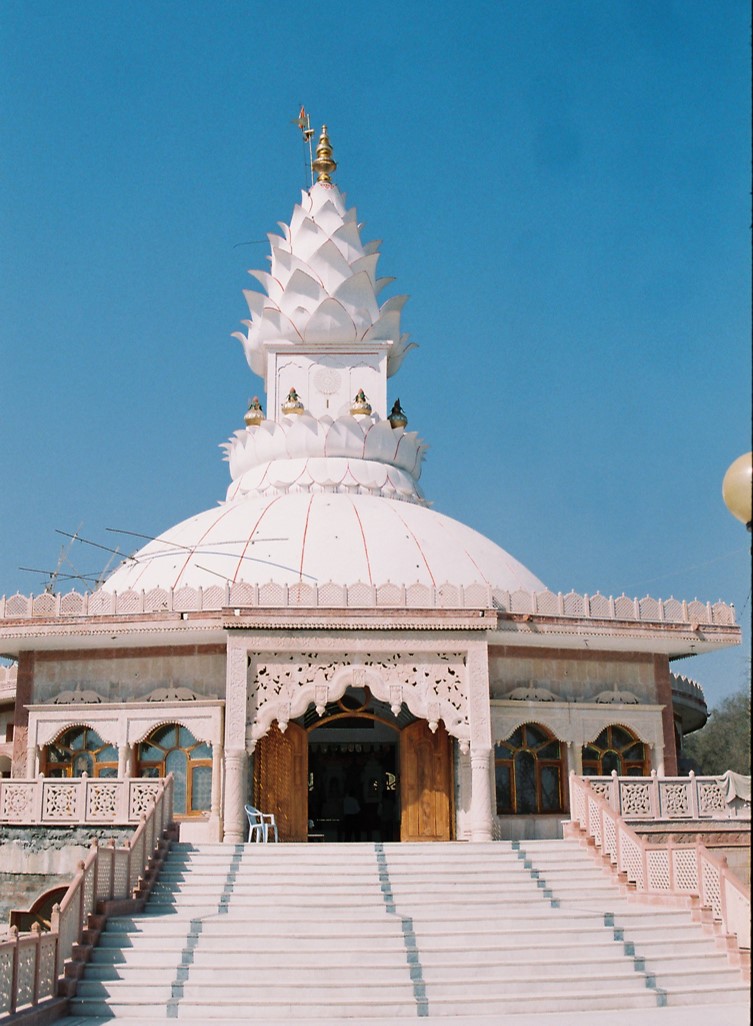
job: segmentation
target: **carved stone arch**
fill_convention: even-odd
[[[197,741],[211,746],[213,743],[212,739],[208,737],[201,737],[196,734],[197,724],[192,724],[191,720],[187,718],[178,716],[167,716],[153,722],[145,727],[141,733],[134,736],[129,742],[135,746],[145,742],[152,733],[160,728],[174,725],[181,726],[190,731]]]
[[[576,741],[567,711],[559,709],[550,709],[545,704],[535,710],[521,710],[508,718],[502,716],[492,717],[491,722],[492,744],[498,744],[506,740],[516,732],[518,728],[530,722],[533,726],[541,726],[552,734],[556,740],[565,745]],[[502,722],[502,726],[497,725]]]
[[[592,744],[602,731],[609,727],[618,727],[628,731],[635,736],[636,740],[648,745],[657,743],[657,738],[653,736],[648,728],[650,724],[636,724],[627,722],[623,720],[617,721],[613,716],[605,715],[601,718],[590,716],[585,734],[584,744]]]
[[[69,721],[60,726],[56,723],[45,724],[40,730],[38,743],[41,747],[45,747],[58,741],[65,732],[76,728],[84,728],[94,731],[108,745],[118,746],[118,738],[107,736],[106,725],[98,723],[96,719],[88,720],[78,719]]]
[[[548,716],[543,708],[540,713],[537,708],[535,715],[529,715],[521,714],[505,722],[501,731],[493,722],[493,743],[495,744],[507,741],[514,732],[524,725],[538,726],[552,734],[554,739],[564,744],[573,741],[572,737],[567,737],[568,731],[563,728],[563,718],[558,714]]]

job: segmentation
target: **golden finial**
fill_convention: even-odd
[[[330,175],[336,170],[337,165],[332,156],[332,148],[327,133],[327,126],[323,125],[316,152],[316,158],[312,164],[312,170],[317,173],[317,182],[330,183],[331,179]]]
[[[244,417],[247,427],[254,427],[259,425],[264,419],[264,413],[259,400],[258,396],[254,396],[250,402],[249,407]]]
[[[294,387],[291,387],[287,398],[282,405],[282,411],[284,416],[295,415],[300,415],[304,413],[304,405],[297,393]]]
[[[372,412],[372,408],[365,395],[363,389],[359,389],[355,397],[351,406],[350,412],[352,416],[370,416]]]

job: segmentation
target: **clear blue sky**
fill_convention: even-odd
[[[129,539],[106,531],[118,527],[151,535],[221,499],[228,477],[217,446],[240,426],[248,397],[260,390],[231,334],[246,315],[247,267],[265,267],[265,234],[289,216],[306,179],[300,135],[290,122],[304,102],[316,125],[327,121],[339,166],[336,178],[366,225],[364,238],[383,238],[380,272],[398,278],[391,292],[410,292],[403,325],[420,345],[391,383],[415,427],[431,446],[422,484],[437,508],[486,533],[527,565],[554,590],[732,600],[747,634],[743,648],[674,666],[704,684],[710,704],[740,687],[749,672],[750,541],[722,504],[719,485],[727,465],[750,446],[750,15],[747,0],[512,0],[508,2],[308,3],[5,0],[0,8],[1,277],[0,593],[41,591],[45,580],[18,567],[54,568],[66,530],[128,550]],[[78,571],[101,571],[108,554],[79,544],[69,554]]]

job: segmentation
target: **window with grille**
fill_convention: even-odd
[[[174,812],[181,815],[197,815],[211,808],[212,764],[212,754],[210,745],[196,739],[186,727],[178,724],[168,724],[157,728],[138,746],[137,761],[137,775],[145,777],[163,777],[170,773],[174,774]]]
[[[561,744],[549,731],[537,724],[523,724],[506,740],[495,745],[496,804],[498,814],[529,814],[556,813],[564,811],[563,802],[563,770]]]
[[[117,777],[118,767],[118,752],[114,746],[104,742],[92,728],[79,726],[68,729],[54,742],[44,748],[42,761],[44,776],[60,778],[69,777],[81,777],[85,771],[90,777]]]
[[[648,774],[648,763],[646,747],[629,729],[618,725],[608,725],[595,740],[582,748],[583,775],[608,776],[615,770],[619,776],[643,776]]]

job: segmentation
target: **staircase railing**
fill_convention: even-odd
[[[591,784],[590,780],[570,773],[570,798],[571,820],[595,845],[618,873],[638,890],[645,893],[697,897],[701,907],[710,910],[714,920],[719,923],[724,934],[735,937],[739,948],[750,950],[751,925],[750,891],[727,866],[726,858],[717,856],[704,847],[699,838],[692,844],[653,844],[643,839]]]
[[[26,1007],[30,1008],[56,996],[60,979],[76,945],[82,943],[91,918],[104,902],[136,898],[150,861],[158,850],[163,834],[172,821],[173,803],[173,776],[162,779],[132,838],[122,847],[111,845],[100,847],[95,839],[85,860],[79,863],[77,872],[61,902],[53,907],[50,930],[43,933],[37,924],[29,934],[19,934],[15,927],[11,927],[9,937],[0,942],[0,1021]]]

